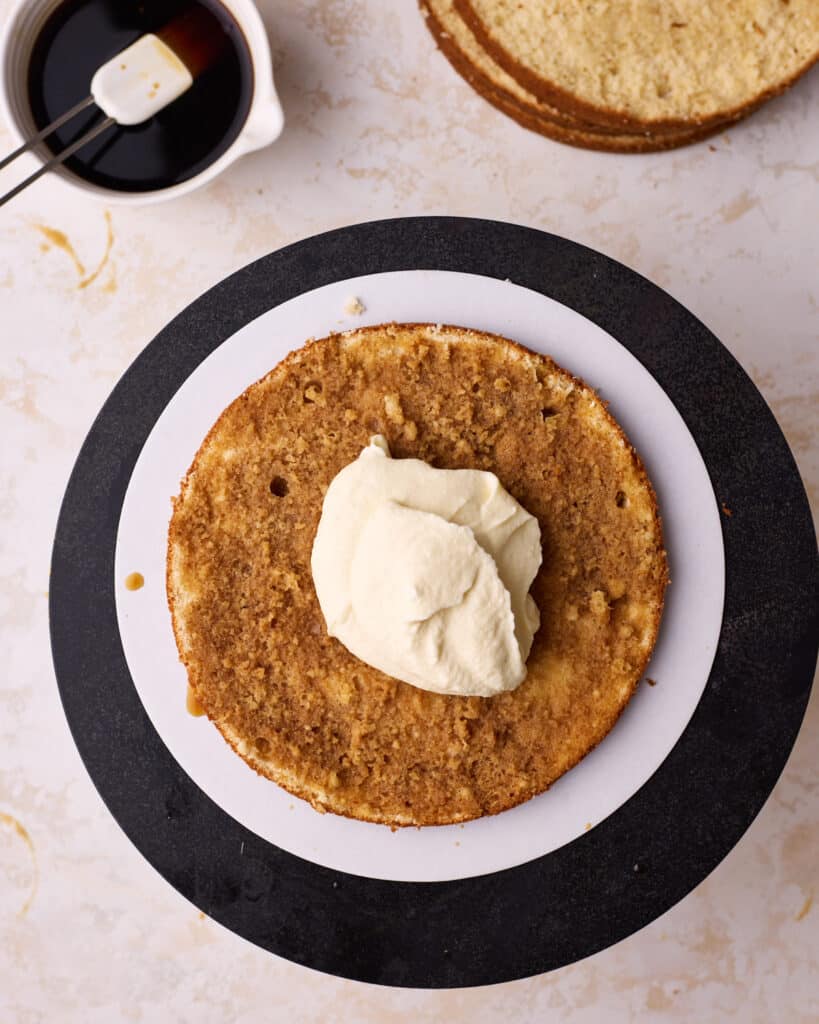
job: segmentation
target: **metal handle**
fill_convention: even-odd
[[[61,164],[72,155],[115,123],[114,117],[107,117],[93,126],[79,138],[51,158],[22,182],[0,197],[0,207],[6,203],[50,170]],[[22,154],[32,148],[60,127],[94,103],[93,97],[89,96],[63,114],[0,161],[0,171]]]
[[[31,149],[40,142],[78,114],[94,103],[93,97],[90,95],[53,121],[39,132],[27,140],[19,147],[0,161],[0,171],[25,152]]]

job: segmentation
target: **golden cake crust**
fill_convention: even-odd
[[[639,458],[595,392],[547,359],[495,335],[443,325],[392,325],[369,327],[315,341],[292,353],[224,411],[205,439],[175,498],[168,539],[167,590],[177,644],[198,702],[232,747],[254,768],[318,809],[394,826],[452,823],[502,811],[543,791],[606,736],[633,693],[656,641],[668,571],[655,497]],[[491,698],[462,698],[429,693],[388,677],[358,660],[326,632],[310,573],[310,557],[324,493],[337,471],[355,459],[373,433],[384,433],[395,458],[418,457],[439,467],[488,469],[540,521],[544,563],[531,589],[543,617],[529,658],[527,679],[516,690]]]

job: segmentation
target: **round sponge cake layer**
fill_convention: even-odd
[[[739,117],[790,85],[819,59],[819,4],[814,0],[606,0],[456,0],[454,4],[488,53],[518,82],[541,99],[594,121],[658,129],[704,125]]]
[[[228,407],[205,438],[175,500],[168,541],[167,587],[178,648],[198,701],[228,742],[252,767],[320,809],[394,826],[452,823],[502,811],[543,791],[606,736],[633,693],[656,640],[668,572],[655,496],[639,459],[595,392],[551,361],[501,337],[455,327],[391,324],[362,329],[312,342],[293,353]],[[540,522],[544,562],[531,590],[543,617],[520,688],[493,698],[464,698],[429,693],[389,677],[359,661],[326,632],[310,572],[311,551],[326,487],[378,432],[385,435],[395,458],[416,457],[438,467],[489,469]]]
[[[441,51],[453,67],[482,97],[526,128],[559,142],[583,148],[622,153],[643,153],[670,149],[700,141],[725,127],[724,121],[704,128],[672,130],[654,133],[638,126],[630,130],[622,125],[599,125],[578,118],[536,97],[505,71],[481,46],[455,6],[454,0],[419,0],[428,27]]]

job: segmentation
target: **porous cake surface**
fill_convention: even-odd
[[[202,444],[174,502],[168,540],[167,587],[177,644],[198,702],[227,741],[253,768],[320,809],[394,826],[452,823],[502,811],[541,792],[591,750],[610,730],[635,690],[657,637],[668,571],[655,497],[639,458],[595,392],[551,361],[499,336],[443,325],[389,324],[323,338],[295,351],[226,409]],[[515,690],[492,698],[441,696],[395,680],[359,661],[327,633],[309,570],[312,546],[327,485],[378,432],[387,437],[394,458],[417,457],[437,467],[489,469],[541,524],[544,562],[531,590],[543,618],[529,658],[527,679]]]

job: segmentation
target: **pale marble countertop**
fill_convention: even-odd
[[[813,1021],[819,1018],[816,952],[819,947],[819,786],[819,694],[815,694],[796,748],[774,793],[740,845],[694,893],[654,924],[608,951],[548,975],[502,986],[439,993],[384,989],[333,979],[275,959],[204,918],[146,864],[104,809],[75,751],[60,707],[49,653],[47,603],[50,548],[60,499],[78,448],[100,405],[133,358],[175,313],[223,276],[285,243],[338,225],[399,214],[471,214],[525,223],[586,243],[628,264],[671,292],[712,328],[761,387],[793,448],[815,506],[819,497],[819,452],[816,447],[819,332],[819,70],[740,126],[708,143],[663,155],[618,157],[565,148],[524,131],[474,95],[435,50],[412,1],[264,0],[288,126],[276,146],[247,158],[206,189],[171,204],[135,210],[104,207],[44,180],[0,213],[0,436],[2,443],[0,590],[4,660],[0,689],[0,1021],[16,1022],[194,1021],[198,1024],[261,1021],[450,1022],[551,1021],[575,1024]],[[65,232],[77,259],[45,237],[43,226]],[[109,222],[114,243],[98,277],[84,284],[104,257]],[[10,148],[10,136],[1,127],[0,153]]]

